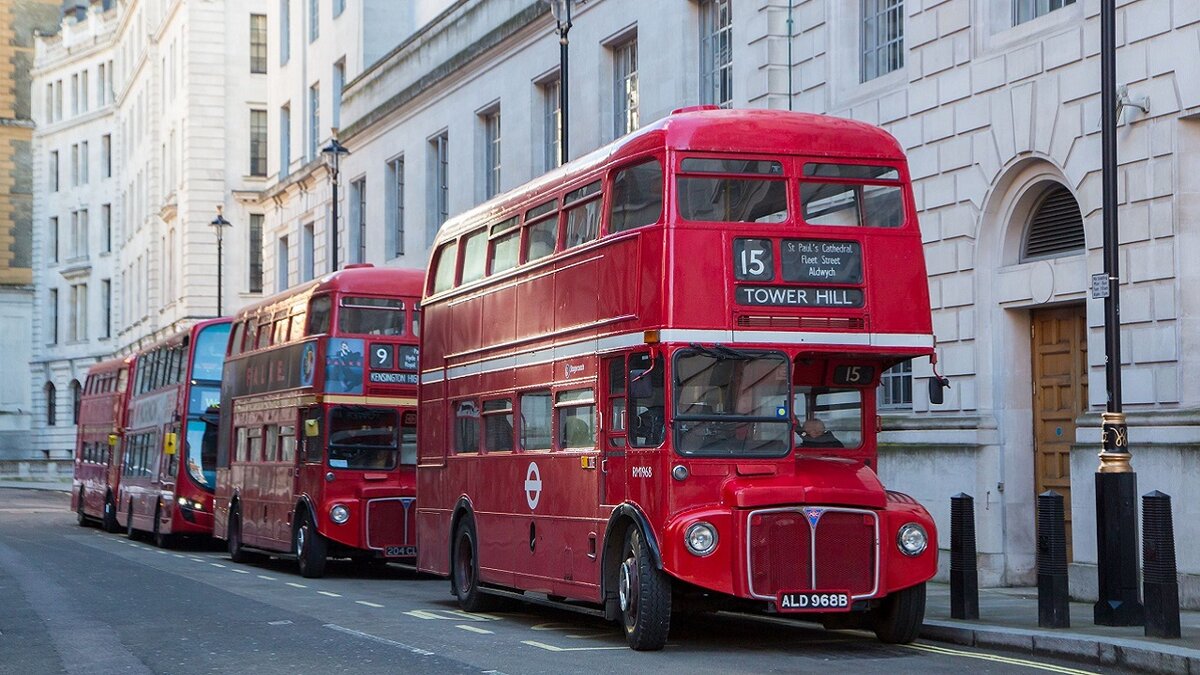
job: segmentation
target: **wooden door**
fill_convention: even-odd
[[[1033,392],[1035,475],[1036,495],[1051,489],[1064,496],[1068,560],[1072,559],[1070,452],[1075,439],[1076,420],[1087,408],[1087,327],[1084,306],[1034,311],[1032,315]]]

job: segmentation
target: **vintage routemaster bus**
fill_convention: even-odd
[[[118,493],[118,516],[131,537],[138,532],[151,533],[155,544],[166,548],[177,535],[211,535],[213,500],[216,481],[216,416],[208,413],[209,407],[218,403],[224,351],[230,328],[228,317],[202,321],[136,353],[122,444],[121,478]]]
[[[416,398],[422,271],[354,265],[247,307],[237,314],[229,343],[220,408],[221,434],[219,446],[216,537],[227,540],[231,559],[244,562],[256,552],[295,555],[304,577],[322,577],[328,557],[348,557],[365,562],[415,557]]]
[[[446,223],[437,237],[425,288],[420,401],[418,569],[448,576],[461,606],[472,611],[515,591],[592,604],[622,623],[633,649],[661,649],[667,637],[673,607],[718,607],[809,614],[828,625],[861,625],[888,642],[913,640],[923,619],[926,581],[935,573],[937,549],[933,520],[913,498],[885,489],[876,474],[876,390],[881,372],[900,361],[934,355],[925,265],[905,156],[891,135],[867,124],[831,117],[775,111],[682,110]]]
[[[117,450],[122,432],[128,398],[128,380],[132,359],[126,356],[94,364],[89,370],[81,394],[75,455],[72,505],[80,525],[85,525],[92,520],[97,520],[106,531],[115,532],[118,526],[116,515],[116,491],[119,485],[121,458]]]

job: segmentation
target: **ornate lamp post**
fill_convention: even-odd
[[[569,43],[568,34],[572,26],[571,11],[573,0],[543,0],[550,4],[552,14],[556,21],[556,31],[559,36],[560,50],[560,84],[559,88],[560,102],[560,132],[561,136],[560,153],[560,164],[565,164],[569,159],[568,144],[568,63],[569,59],[568,48]]]
[[[340,160],[342,156],[349,154],[349,150],[337,140],[337,128],[333,127],[330,143],[321,150],[322,156],[328,168],[332,187],[331,230],[332,234],[331,245],[330,272],[338,270],[339,233],[338,229],[339,215],[339,200]]]
[[[217,268],[217,280],[218,284],[217,293],[217,316],[223,316],[223,239],[225,228],[232,227],[232,224],[223,217],[223,206],[217,205],[217,215],[209,224],[214,230],[217,240],[217,251],[218,255]]]

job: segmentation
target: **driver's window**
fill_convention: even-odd
[[[664,364],[661,356],[653,358],[647,353],[630,355],[628,363],[628,388],[629,444],[634,447],[657,447],[663,443],[665,434],[664,392]]]
[[[860,447],[863,441],[862,416],[862,393],[860,389],[796,386],[794,395],[793,412],[795,419],[795,439],[797,448],[801,450],[836,449],[854,449]]]

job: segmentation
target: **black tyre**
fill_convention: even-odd
[[[165,534],[161,532],[161,504],[156,506],[153,529],[153,542],[157,547],[166,549],[171,547],[173,543],[173,537],[169,534]]]
[[[893,593],[885,598],[881,605],[871,612],[871,626],[880,641],[891,644],[903,644],[913,642],[918,636],[923,622],[926,600],[926,587],[924,583]]]
[[[653,651],[662,649],[665,645],[670,627],[672,592],[669,578],[654,565],[638,527],[632,525],[627,531],[623,554],[619,570],[618,593],[623,625],[629,646],[637,651]]]
[[[136,538],[136,531],[134,527],[132,501],[130,501],[127,511],[126,536],[131,539]]]
[[[103,509],[102,522],[102,527],[106,532],[115,533],[119,531],[119,525],[116,518],[116,506],[110,493],[106,495]]]
[[[294,549],[301,575],[306,578],[321,578],[324,574],[326,565],[327,543],[324,538],[318,531],[309,514],[305,513],[294,532]]]
[[[487,611],[496,607],[496,598],[483,592],[479,585],[479,570],[477,536],[473,520],[469,515],[460,520],[456,526],[453,541],[452,561],[453,590],[462,609],[469,612]]]
[[[85,513],[84,508],[84,490],[82,487],[79,492],[76,512],[77,518],[77,524],[82,527],[86,527],[88,524],[88,518]]]
[[[226,535],[229,555],[232,562],[239,563],[246,563],[251,561],[251,556],[244,549],[242,535],[242,518],[240,512],[240,507],[235,506],[231,510],[229,515]]]

